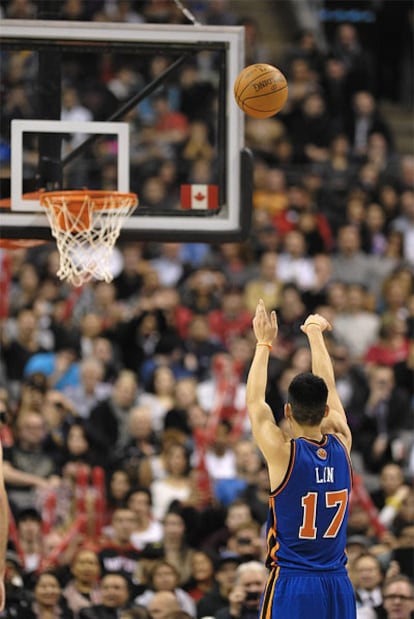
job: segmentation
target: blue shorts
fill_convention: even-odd
[[[263,595],[260,619],[356,619],[356,604],[354,590],[345,569],[335,573],[323,572],[300,572],[296,570],[277,568],[270,572],[267,584]]]

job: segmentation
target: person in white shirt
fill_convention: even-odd
[[[364,607],[374,609],[382,605],[382,596],[381,587],[384,578],[380,563],[377,557],[369,553],[364,553],[355,560],[354,569],[356,580],[355,590],[357,601],[357,607]]]
[[[134,512],[136,519],[136,525],[130,539],[132,544],[136,549],[141,550],[148,544],[161,542],[163,537],[163,525],[152,515],[152,498],[149,489],[144,487],[136,487],[131,489],[126,498],[126,502],[129,509]]]

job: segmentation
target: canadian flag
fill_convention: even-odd
[[[181,208],[184,209],[205,210],[218,209],[218,185],[196,184],[190,185],[181,185]]]

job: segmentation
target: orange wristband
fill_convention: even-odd
[[[256,346],[267,346],[269,350],[272,350],[272,344],[268,342],[258,342],[257,341]]]

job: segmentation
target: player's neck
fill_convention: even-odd
[[[292,426],[293,434],[294,438],[298,438],[303,437],[318,442],[322,441],[324,435],[323,434],[319,426],[315,426],[301,425],[294,423]]]

